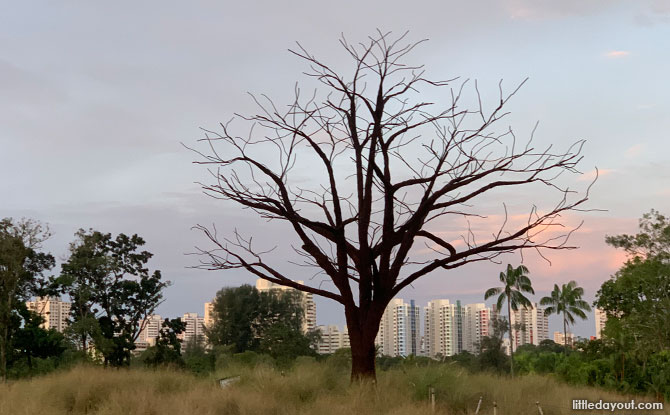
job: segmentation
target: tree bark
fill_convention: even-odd
[[[565,352],[567,355],[567,326],[565,316],[565,312],[563,321],[564,325],[564,344]]]
[[[361,311],[358,307],[352,306],[350,307],[345,307],[345,313],[347,317],[347,325],[349,334],[352,357],[351,378],[351,382],[371,381],[376,382],[376,368],[375,364],[376,356],[376,352],[375,339],[378,332],[382,314],[368,311],[365,319],[361,319]]]
[[[6,355],[6,346],[8,334],[8,327],[3,327],[2,339],[0,339],[0,373],[3,382],[7,382],[7,375],[6,370],[7,372]]]
[[[515,340],[512,329],[512,321],[511,306],[509,296],[508,297],[508,317],[509,321],[510,337],[510,362],[511,376],[514,377],[514,364],[513,360],[514,346],[514,340]]]

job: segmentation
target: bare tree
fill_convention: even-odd
[[[197,248],[204,256],[200,268],[212,270],[243,269],[262,279],[334,300],[344,305],[352,352],[352,380],[375,377],[375,339],[385,307],[402,289],[435,270],[456,268],[472,262],[493,260],[501,254],[520,250],[571,249],[566,243],[572,231],[562,227],[560,214],[578,209],[588,199],[588,189],[579,194],[560,184],[559,177],[564,172],[576,173],[584,141],[578,141],[559,152],[532,147],[533,133],[524,144],[519,142],[509,126],[501,132],[492,131],[507,114],[505,106],[523,83],[506,94],[500,82],[498,102],[489,111],[484,108],[476,81],[432,81],[424,77],[423,67],[406,65],[402,60],[421,42],[405,43],[406,34],[395,39],[388,33],[379,32],[362,44],[352,45],[344,37],[339,41],[353,63],[353,74],[345,78],[299,45],[291,52],[308,63],[310,70],[305,74],[319,82],[327,91],[320,100],[316,91],[305,99],[296,86],[294,102],[280,110],[267,96],[253,97],[259,108],[259,115],[235,117],[251,127],[243,137],[232,132],[232,120],[217,131],[205,130],[206,149],[195,150],[202,158],[195,162],[209,166],[214,183],[202,185],[206,194],[239,204],[266,219],[284,221],[301,242],[294,249],[304,260],[303,265],[316,267],[336,287],[332,290],[293,281],[276,265],[263,260],[268,251],[252,242],[252,238],[235,231],[231,237],[219,238],[215,227],[196,226],[214,243],[210,249]],[[445,237],[434,229],[439,224],[487,219],[476,207],[485,195],[504,188],[534,184],[545,185],[557,199],[544,211],[532,204],[523,221],[513,220],[502,201],[495,232],[483,234],[467,224],[455,235]],[[428,111],[434,104],[420,100],[418,87],[445,89],[449,105],[438,111]],[[429,258],[409,258],[418,241],[422,241],[432,250]],[[295,174],[310,159],[309,182],[295,180]],[[472,85],[474,109],[464,108],[464,91]]]

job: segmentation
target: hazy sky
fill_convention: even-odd
[[[399,33],[410,30],[410,39],[430,38],[408,58],[412,63],[425,63],[429,74],[441,79],[457,76],[477,79],[483,89],[495,93],[500,78],[510,85],[531,78],[510,105],[512,126],[525,133],[539,120],[538,141],[562,144],[586,138],[583,184],[597,165],[601,173],[589,206],[608,210],[571,217],[586,223],[573,240],[581,250],[551,254],[552,266],[533,257],[527,259],[539,299],[556,283],[577,279],[591,300],[600,284],[620,266],[625,256],[604,244],[604,235],[636,231],[637,219],[652,207],[670,214],[670,80],[670,3],[666,1],[566,0],[441,1],[387,2],[314,1],[260,2],[6,2],[0,20],[0,217],[30,217],[49,223],[56,233],[46,248],[63,258],[77,228],[141,234],[155,256],[151,264],[173,282],[159,311],[168,317],[202,309],[221,286],[255,282],[242,272],[209,272],[189,269],[198,259],[184,255],[207,241],[190,226],[215,223],[223,230],[237,228],[280,241],[282,226],[268,225],[232,206],[204,197],[195,182],[207,177],[202,167],[191,164],[196,156],[182,147],[203,136],[198,127],[213,128],[236,112],[250,113],[254,107],[246,92],[267,93],[278,103],[288,103],[305,65],[286,51],[298,41],[325,61],[342,64],[344,56],[337,42],[340,32],[353,41],[363,40],[377,29]],[[434,297],[480,303],[484,289],[497,284],[498,264],[478,264],[455,271],[431,274],[401,294],[422,304]],[[318,324],[343,323],[341,308],[332,302],[318,301]],[[519,192],[506,195],[514,203],[531,203],[534,195]],[[577,334],[593,335],[593,321],[578,325]],[[558,318],[552,317],[552,331],[559,328]]]

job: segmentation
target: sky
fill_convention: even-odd
[[[195,2],[12,2],[4,5],[0,23],[0,217],[30,217],[49,224],[55,234],[44,247],[63,260],[78,228],[141,235],[154,256],[150,264],[172,282],[158,313],[169,317],[199,311],[221,287],[255,282],[242,271],[205,271],[192,268],[199,259],[189,254],[208,243],[202,234],[191,229],[195,224],[216,225],[224,233],[236,228],[281,244],[286,231],[280,224],[266,223],[236,206],[204,196],[197,182],[209,179],[204,168],[192,163],[198,157],[182,145],[196,146],[204,128],[214,129],[237,113],[253,113],[256,109],[248,93],[265,93],[280,103],[290,103],[296,82],[305,82],[306,65],[287,51],[299,42],[318,57],[339,67],[346,58],[337,41],[342,34],[355,43],[380,30],[401,34],[409,30],[409,40],[428,39],[407,58],[413,63],[423,64],[434,78],[476,79],[486,98],[494,97],[500,78],[509,86],[530,78],[510,103],[510,126],[527,135],[538,120],[537,141],[559,146],[585,138],[583,173],[573,184],[584,187],[598,167],[600,174],[587,207],[600,210],[570,215],[569,223],[585,222],[571,241],[581,249],[548,253],[551,264],[531,255],[524,258],[536,289],[536,302],[555,285],[577,279],[591,302],[598,288],[625,262],[625,255],[604,244],[605,235],[636,232],[638,217],[653,208],[670,215],[670,81],[670,3],[663,1],[576,0],[427,1],[402,2],[390,0],[382,2],[320,1]],[[496,285],[504,264],[480,263],[454,270],[433,273],[402,292],[400,297],[422,304],[437,298],[481,303],[485,289]],[[344,324],[343,310],[337,303],[317,299],[318,324]],[[529,206],[538,195],[514,190],[499,196],[509,203]],[[573,331],[582,336],[594,335],[594,322],[579,322]],[[273,259],[280,262],[292,254],[284,242]],[[309,273],[295,269],[295,278],[319,284]],[[550,317],[550,332],[561,329],[558,317]],[[429,98],[437,103],[448,97],[436,95]],[[518,264],[518,255],[502,259]]]

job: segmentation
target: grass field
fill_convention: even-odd
[[[105,369],[98,367],[81,367],[28,380],[23,380],[0,386],[0,414],[22,415],[49,414],[189,415],[212,414],[428,414],[432,413],[428,397],[429,386],[436,390],[436,414],[474,414],[479,397],[484,396],[480,414],[493,414],[492,402],[497,401],[497,415],[520,414],[537,414],[536,400],[540,402],[545,415],[591,413],[570,410],[571,399],[622,401],[632,398],[596,389],[571,387],[546,377],[530,376],[514,379],[484,374],[470,374],[453,366],[409,367],[379,373],[377,387],[367,384],[349,385],[347,370],[332,365],[306,361],[285,372],[266,366],[254,367],[231,366],[214,377],[197,377],[180,371],[129,369]],[[223,389],[219,387],[215,377],[241,375],[240,381]],[[624,413],[670,414],[667,406],[665,411]]]

